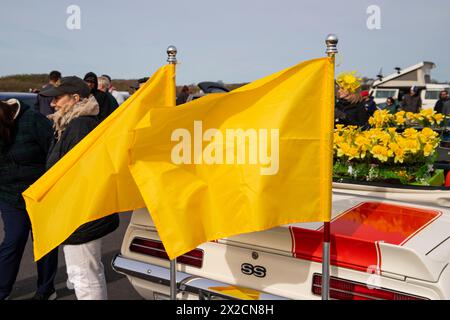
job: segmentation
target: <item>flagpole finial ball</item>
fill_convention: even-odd
[[[329,42],[337,44],[338,40],[338,38],[336,34],[329,34],[327,37],[326,41]]]
[[[325,42],[326,42],[327,49],[326,53],[329,55],[332,55],[337,53],[338,51],[337,49],[338,39],[337,35],[333,34],[329,34],[327,37]]]
[[[166,60],[170,63],[176,63],[177,61],[176,57],[177,53],[177,48],[175,46],[171,45],[167,48],[168,59]]]

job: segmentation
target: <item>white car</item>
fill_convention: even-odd
[[[333,197],[330,295],[332,299],[369,300],[376,299],[399,300],[450,299],[450,191],[437,187],[403,187],[397,188],[358,184],[333,183]],[[196,249],[178,258],[177,263],[177,299],[321,299],[321,289],[322,223],[304,223],[280,226],[266,231],[244,234],[203,244]],[[112,261],[113,268],[118,272],[126,275],[136,290],[146,299],[167,299],[169,295],[170,275],[168,258],[147,210],[143,209],[134,212],[123,241],[121,252]]]

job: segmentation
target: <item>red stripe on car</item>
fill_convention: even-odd
[[[376,267],[381,269],[381,252],[378,246],[378,242],[384,242],[396,245],[402,245],[443,214],[439,211],[375,202],[364,202],[350,209],[331,222],[331,233],[330,260],[332,265],[345,267],[366,272],[370,268]],[[298,258],[319,262],[322,262],[322,247],[323,235],[322,230],[310,230],[291,226],[290,230],[293,241],[293,255]]]

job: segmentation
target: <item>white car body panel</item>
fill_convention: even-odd
[[[384,242],[382,238],[378,238],[374,241],[339,235],[336,242],[337,262],[331,264],[331,276],[388,289],[430,299],[450,299],[450,208],[439,204],[449,204],[449,192],[438,190],[409,190],[363,186],[357,187],[340,183],[333,186],[333,209],[331,229],[333,235],[333,224],[337,225],[358,209],[361,203],[382,207],[401,206],[420,216],[423,209],[430,217],[418,230],[409,230],[408,222],[415,223],[406,212],[399,221],[400,227],[404,226],[411,233],[399,236],[401,243],[395,244]],[[321,274],[322,270],[320,259],[303,257],[297,245],[304,246],[302,232],[321,235],[322,223],[303,223],[282,226],[265,231],[238,235],[228,238],[202,244],[199,248],[204,250],[203,264],[201,268],[178,264],[176,269],[193,277],[192,282],[198,277],[236,286],[253,289],[265,294],[288,299],[320,299],[321,297],[311,293],[313,274]],[[158,266],[168,270],[169,261],[130,251],[130,242],[136,237],[159,240],[156,230],[146,209],[140,209],[134,213],[123,242],[120,259],[143,262],[151,270],[152,266]],[[123,269],[117,271],[126,274],[137,291],[147,299],[153,299],[155,291],[168,296],[170,287],[142,279],[143,275],[137,276]],[[250,263],[264,266],[268,272],[264,278],[247,275],[241,272],[241,263]],[[198,299],[198,295],[184,292],[177,296],[183,299]],[[387,213],[387,220],[391,219],[395,228],[397,216]],[[422,204],[411,203],[412,199],[420,203],[423,198]],[[380,224],[379,229],[383,231],[385,224]],[[355,264],[351,260],[354,255]]]

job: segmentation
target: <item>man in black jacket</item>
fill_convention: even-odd
[[[440,97],[435,106],[434,109],[437,113],[442,113],[446,115],[450,114],[450,99],[447,91],[446,90],[442,90],[440,93]]]
[[[90,89],[84,81],[74,76],[61,79],[61,84],[57,87],[41,92],[42,95],[54,97],[52,104],[55,108],[56,112],[48,117],[54,121],[55,140],[50,150],[47,160],[47,169],[51,167],[68,152],[92,130],[98,125],[99,104],[94,96],[90,94]],[[119,224],[117,213],[88,223],[79,227],[63,244],[69,282],[73,284],[78,300],[106,300],[107,296],[106,284],[103,265],[101,261],[101,238],[115,230]]]
[[[110,83],[109,79],[103,76],[101,76],[97,78],[98,87],[96,89],[106,94],[109,100],[113,110],[117,109],[117,108],[119,105],[118,101],[116,99],[109,91]]]
[[[422,101],[419,94],[420,91],[418,87],[414,86],[410,89],[410,94],[405,94],[402,99],[399,110],[402,110],[406,112],[419,113],[421,109],[422,105]]]
[[[105,119],[117,108],[118,104],[114,105],[111,102],[111,101],[105,92],[98,90],[98,79],[96,74],[92,72],[89,72],[85,75],[84,80],[90,88],[91,92],[97,101],[100,109],[99,113],[97,117],[100,123]]]

